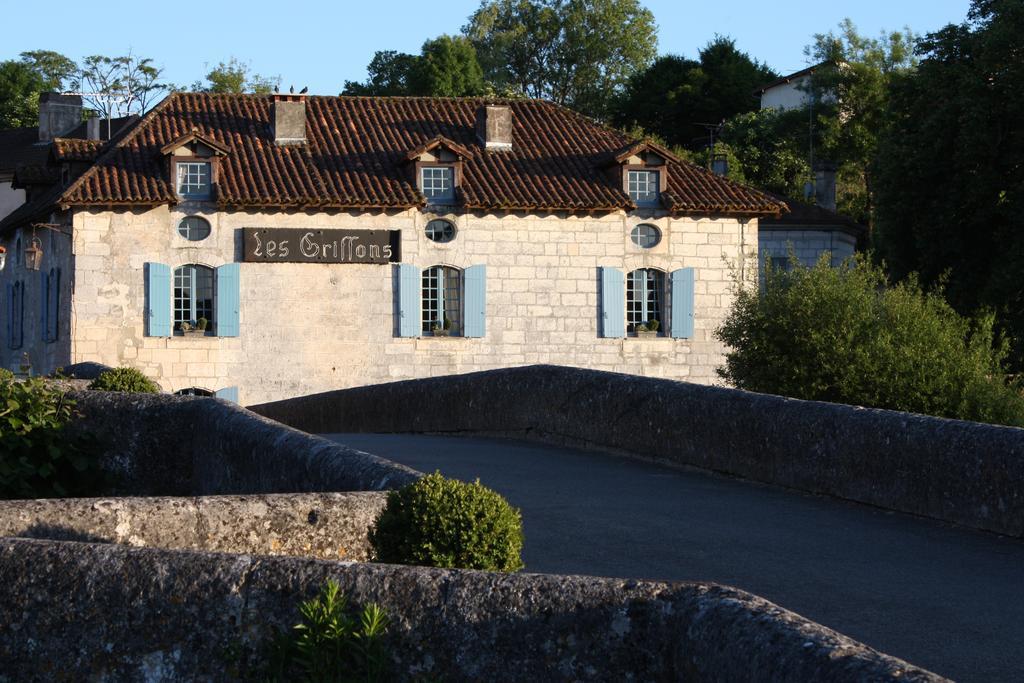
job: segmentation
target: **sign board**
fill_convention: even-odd
[[[244,262],[334,263],[353,263],[384,264],[401,261],[400,230],[301,229],[287,228],[244,228]]]

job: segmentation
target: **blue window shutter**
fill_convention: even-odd
[[[238,387],[234,386],[223,388],[215,392],[215,397],[230,401],[237,404],[238,402]]]
[[[617,269],[602,266],[600,270],[601,274],[601,336],[608,338],[621,338],[625,336],[625,286],[623,272]]]
[[[19,281],[16,290],[17,299],[15,312],[16,318],[16,328],[17,332],[16,343],[16,348],[22,348],[24,341],[24,298],[25,286],[24,281]]]
[[[239,337],[240,329],[239,315],[240,307],[240,263],[229,263],[217,268],[216,277],[216,332],[219,337]]]
[[[672,282],[671,327],[671,337],[676,338],[692,338],[694,334],[694,268],[682,268],[672,272],[671,278]]]
[[[399,337],[416,337],[421,335],[421,273],[419,268],[410,264],[399,264]]]
[[[49,324],[48,317],[50,301],[50,294],[49,290],[50,284],[50,275],[48,271],[39,271],[40,278],[40,333],[41,337],[44,342],[49,341]]]
[[[7,303],[7,321],[8,343],[9,348],[15,348],[15,317],[14,313],[15,309],[14,290],[13,284],[9,283],[6,285]]]
[[[56,341],[59,336],[59,316],[60,294],[60,281],[61,271],[59,268],[51,269],[48,291],[49,297],[47,318],[48,326],[46,329],[48,337],[48,341]]]
[[[159,337],[171,337],[171,271],[169,266],[161,263],[150,262],[146,264],[148,290],[147,295],[147,331],[146,336]]]
[[[464,337],[484,337],[486,324],[486,265],[477,265],[465,268],[464,275],[465,296],[464,315]]]

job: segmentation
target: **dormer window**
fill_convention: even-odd
[[[171,178],[174,184],[176,195],[183,200],[196,201],[206,201],[214,198],[220,159],[231,152],[228,147],[200,134],[194,127],[191,132],[166,145],[161,149],[161,153],[169,157]]]
[[[639,206],[658,206],[660,198],[660,172],[652,170],[629,170],[627,180],[629,197]]]
[[[211,195],[210,162],[196,162],[190,161],[186,162],[178,161],[176,165],[177,179],[177,194],[183,198],[192,199],[209,199]]]
[[[428,203],[435,204],[451,203],[455,200],[454,183],[454,166],[420,166],[420,188]]]
[[[442,136],[437,136],[407,153],[407,161],[415,164],[415,183],[428,205],[439,205],[456,204],[458,195],[456,188],[460,186],[463,161],[472,157],[472,152],[455,142]]]

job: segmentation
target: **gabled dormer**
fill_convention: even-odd
[[[463,170],[463,162],[473,157],[472,151],[443,136],[437,136],[408,152],[406,158],[408,162],[414,164],[415,180],[417,187],[423,195],[428,205],[448,205],[457,203],[459,195],[458,189],[462,182]]]
[[[662,197],[667,188],[670,162],[678,162],[678,158],[661,146],[649,141],[642,141],[629,146],[616,153],[614,164],[618,168],[623,190],[638,208],[659,208],[663,206]]]
[[[169,177],[174,184],[175,192],[181,201],[210,201],[214,199],[219,173],[219,159],[231,153],[229,148],[199,133],[194,127],[189,133],[174,140],[161,148],[161,154],[168,158],[169,170]]]

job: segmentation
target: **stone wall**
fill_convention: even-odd
[[[856,246],[856,238],[849,234],[835,230],[807,230],[760,230],[758,237],[760,260],[762,267],[770,257],[787,260],[792,252],[803,266],[813,267],[822,254],[827,252],[831,253],[831,265],[835,267],[854,254]]]
[[[385,492],[332,493],[188,497],[142,497],[0,501],[0,536],[121,544],[136,546],[268,555],[286,555],[358,561],[367,561],[371,554],[367,533],[386,503]]]
[[[441,245],[426,238],[423,227],[436,215],[418,210],[387,213],[218,212],[187,203],[141,211],[79,211],[74,214],[75,246],[74,343],[64,363],[89,361],[138,367],[169,392],[196,386],[210,391],[238,386],[240,403],[249,404],[332,389],[534,363],[555,363],[710,383],[724,349],[712,336],[731,303],[732,276],[756,265],[757,222],[720,218],[682,218],[616,213],[604,216],[447,214],[458,230],[455,240]],[[154,261],[174,268],[191,262],[215,267],[242,259],[241,230],[246,227],[401,229],[402,262],[421,267],[486,265],[486,335],[482,338],[398,338],[394,265],[241,263],[241,335],[236,338],[144,337],[145,286],[144,263]],[[695,332],[692,340],[599,338],[598,268],[603,265],[629,271],[643,266],[669,271],[683,267],[695,267]],[[212,233],[207,239],[193,243],[177,235],[176,226],[185,215],[201,215],[211,223]],[[639,223],[652,223],[662,231],[662,243],[646,251],[631,244],[629,231]]]
[[[667,464],[701,468],[1019,537],[1024,536],[1024,430],[836,404],[813,402],[672,381],[553,366],[535,366],[350,389],[256,406],[252,410],[309,432],[425,432],[518,435],[552,442],[610,449]]]
[[[146,394],[85,391],[71,394],[82,416],[69,428],[97,435],[105,449],[104,468],[116,475],[116,492],[136,496],[178,496],[374,490],[397,488],[423,475],[399,464],[310,435],[261,417],[234,404],[219,399]]]
[[[0,677],[9,680],[124,680],[129,681],[256,680],[272,635],[298,622],[297,603],[314,596],[327,579],[336,579],[355,604],[379,603],[392,618],[387,646],[396,679],[437,678],[448,681],[593,680],[639,681],[700,680],[771,681],[941,681],[940,677],[873,650],[748,593],[712,584],[644,582],[597,578],[491,573],[131,548],[119,546],[0,538],[0,602],[6,609],[0,624]]]

